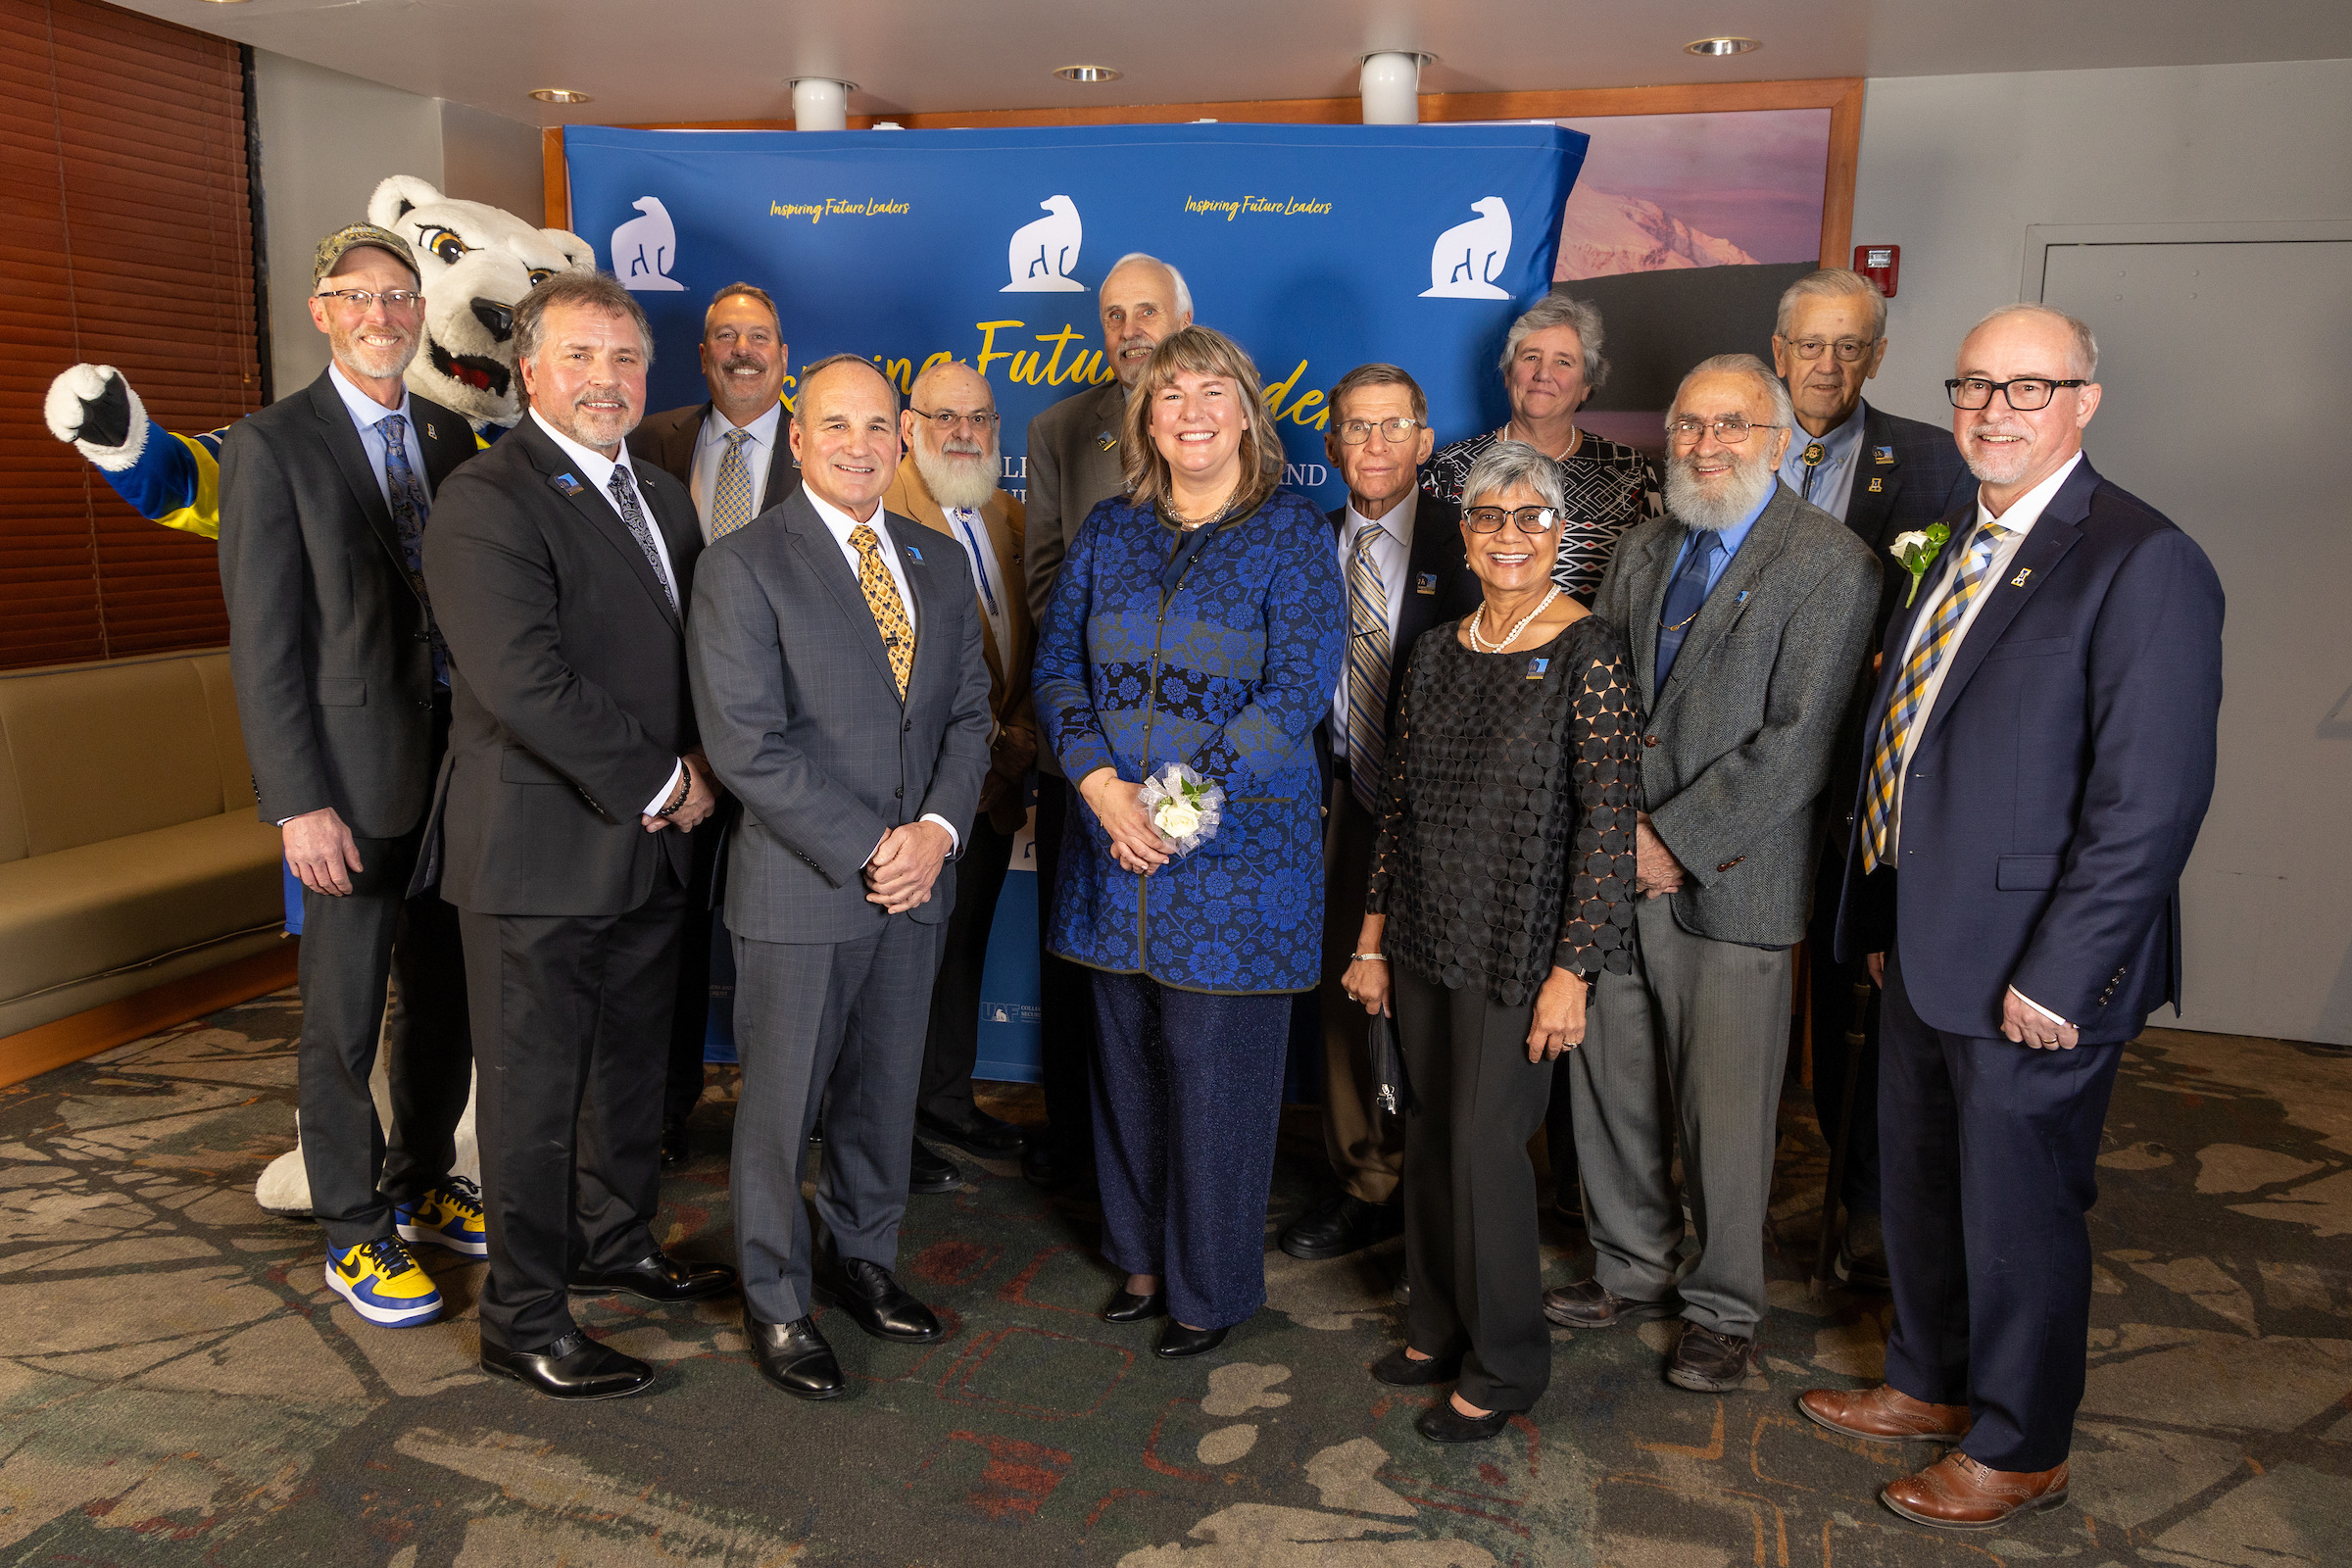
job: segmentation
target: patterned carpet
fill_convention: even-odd
[[[931,1348],[889,1348],[833,1324],[856,1396],[812,1407],[769,1392],[749,1366],[731,1303],[686,1311],[584,1302],[593,1331],[663,1369],[654,1396],[570,1408],[478,1375],[470,1311],[418,1331],[368,1329],[321,1287],[318,1234],[254,1207],[253,1178],[291,1140],[295,999],[276,995],[0,1094],[0,1563],[444,1564],[1118,1564],[1125,1568],[1479,1568],[1492,1564],[1607,1564],[1622,1568],[1860,1568],[2066,1558],[2082,1564],[2274,1565],[2352,1561],[2352,1059],[2278,1043],[2156,1031],[2131,1051],[2109,1126],[2089,1383],[2070,1506],[1995,1536],[1954,1539],[1909,1529],[1874,1502],[1876,1487],[1933,1450],[1875,1450],[1809,1427],[1788,1406],[1802,1387],[1879,1372],[1883,1303],[1838,1293],[1813,1302],[1801,1282],[1824,1157],[1808,1114],[1785,1112],[1767,1376],[1728,1398],[1675,1392],[1658,1377],[1665,1326],[1558,1337],[1556,1381],[1533,1418],[1474,1454],[1431,1449],[1410,1431],[1419,1399],[1373,1384],[1362,1370],[1395,1342],[1394,1247],[1365,1259],[1303,1265],[1268,1250],[1271,1305],[1204,1362],[1156,1363],[1148,1327],[1118,1331],[1092,1316],[1113,1280],[1090,1252],[1092,1210],[1044,1200],[1009,1169],[966,1162],[961,1193],[912,1200],[901,1272],[942,1309],[953,1335]],[[698,1159],[665,1187],[666,1241],[687,1255],[728,1255],[724,1083],[697,1115]],[[1318,1161],[1310,1112],[1285,1148],[1268,1231],[1315,1194]],[[469,1306],[480,1273],[426,1254],[453,1305]],[[1558,1280],[1580,1271],[1566,1244],[1546,1258]]]

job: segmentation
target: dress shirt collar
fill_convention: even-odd
[[[625,441],[619,446],[616,459],[609,459],[582,445],[555,428],[533,408],[529,414],[541,430],[553,440],[564,454],[581,466],[585,480],[610,502],[612,474],[616,467],[629,468],[632,488],[642,490],[630,460]]]
[[[1995,518],[1984,504],[1981,488],[1977,511],[1978,522],[1994,521],[2014,534],[2022,536],[2032,530],[2050,502],[2082,459],[2083,455],[2080,450],[2057,469],[2012,503],[2005,513]]]
[[[1351,492],[1344,520],[1344,545],[1351,551],[1364,526],[1377,527],[1389,535],[1399,545],[1409,550],[1412,540],[1418,490],[1418,483],[1406,491],[1404,497],[1378,519],[1365,518],[1357,510]]]
[[[782,412],[781,404],[773,404],[747,425],[738,426],[713,404],[709,411],[703,425],[702,438],[706,444],[723,444],[729,431],[740,428],[750,433],[754,445],[764,449],[773,447],[776,443]]]
[[[382,419],[396,414],[408,418],[411,415],[411,397],[404,384],[399,408],[387,408],[361,390],[342,370],[340,366],[330,361],[329,373],[331,380],[356,425],[363,430],[370,429]],[[410,416],[410,426],[414,427],[415,420]]]
[[[837,539],[847,545],[852,531],[861,524],[858,518],[838,508],[804,484],[803,493],[818,516]],[[886,536],[882,521],[885,510],[877,500],[873,515],[867,525],[873,526],[877,534]]]

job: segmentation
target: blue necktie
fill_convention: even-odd
[[[385,469],[389,506],[412,583],[425,609],[435,682],[439,687],[448,685],[448,651],[433,616],[421,567],[422,533],[429,517],[430,504],[405,447],[407,420],[403,415],[390,414],[377,422],[386,442]]]
[[[1661,613],[1657,639],[1653,694],[1663,690],[1691,623],[1704,607],[1708,594],[1711,564],[1722,551],[1721,537],[1715,530],[1693,530],[1691,543],[1668,590]]]

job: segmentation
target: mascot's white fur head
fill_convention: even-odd
[[[533,285],[560,272],[595,272],[595,251],[585,240],[564,229],[534,227],[514,214],[480,203],[447,198],[436,186],[417,176],[392,175],[378,185],[368,205],[368,220],[407,239],[417,261],[426,307],[424,340],[404,377],[410,389],[477,422],[513,426],[520,416],[521,405],[512,335],[513,311]]]

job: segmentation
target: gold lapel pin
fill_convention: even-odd
[[[2027,567],[2020,570],[2010,581],[2010,586],[2024,587],[2034,568]]]

